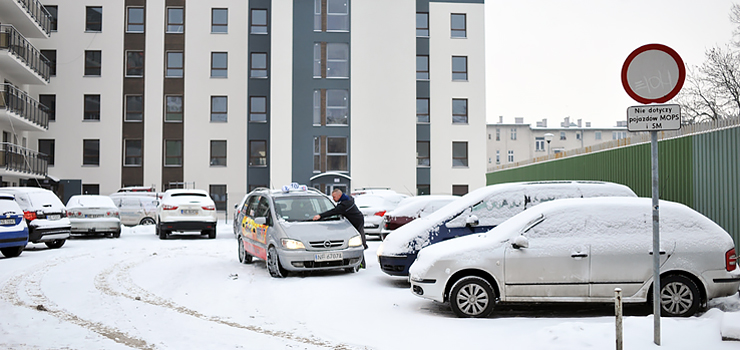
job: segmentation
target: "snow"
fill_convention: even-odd
[[[386,213],[387,216],[398,217],[416,217],[427,206],[431,204],[433,205],[430,211],[431,212],[459,198],[458,196],[446,195],[423,195],[419,196],[409,197],[401,201],[395,209]]]
[[[543,312],[538,308],[496,312],[488,319],[456,319],[448,306],[416,297],[410,292],[407,280],[386,276],[373,258],[380,242],[371,240],[366,255],[368,268],[357,273],[331,272],[277,279],[270,277],[262,260],[249,265],[240,264],[230,222],[219,221],[217,239],[206,239],[199,236],[182,236],[160,241],[151,226],[124,227],[120,239],[71,239],[61,249],[48,249],[42,244],[30,244],[20,257],[0,260],[0,348],[20,350],[75,349],[371,349],[488,349],[493,348],[534,350],[549,349],[608,349],[614,347],[614,318],[608,306],[585,315],[562,308]],[[740,342],[722,341],[724,335],[740,334],[740,298],[736,296],[712,300],[712,309],[700,316],[683,319],[662,319],[662,347],[653,345],[653,318],[646,314],[625,317],[625,350],[670,350],[703,348],[717,350],[740,349]]]
[[[115,204],[111,198],[107,196],[95,195],[77,195],[71,197],[68,201],[66,206],[69,210],[69,208],[85,207],[102,208],[116,208]]]

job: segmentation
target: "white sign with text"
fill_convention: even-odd
[[[628,131],[650,131],[673,130],[679,130],[681,126],[681,117],[680,106],[675,104],[668,104],[664,105],[651,105],[635,106],[629,107],[627,111]]]

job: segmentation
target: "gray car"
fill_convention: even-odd
[[[122,224],[127,226],[146,225],[152,225],[156,223],[156,210],[158,198],[155,196],[139,195],[110,195],[119,210],[120,219]]]
[[[358,272],[364,251],[360,235],[344,217],[334,216],[321,221],[312,221],[314,215],[332,209],[335,205],[328,196],[314,189],[309,189],[304,186],[293,186],[283,190],[257,189],[248,194],[237,209],[235,231],[237,237],[239,258],[240,262],[247,264],[255,257],[266,261],[269,272],[272,277],[285,277],[291,272],[339,269],[344,269],[349,272]]]

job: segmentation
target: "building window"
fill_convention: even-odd
[[[224,78],[228,77],[228,53],[224,52],[211,52],[211,77]]]
[[[429,13],[416,13],[416,37],[429,37]]]
[[[96,139],[97,140],[83,140],[83,165],[99,166],[100,141]]]
[[[178,167],[182,166],[182,140],[165,140],[165,166]]]
[[[266,148],[267,142],[264,140],[249,140],[249,166],[266,166],[267,164]]]
[[[468,167],[468,142],[452,142],[452,163],[453,167]]]
[[[144,73],[144,51],[126,51],[126,77],[143,77]]]
[[[250,107],[249,122],[267,122],[266,97],[262,96],[251,96],[249,102],[250,104],[249,109]]]
[[[125,121],[130,122],[141,122],[143,119],[143,95],[125,95]]]
[[[496,164],[500,164],[500,150],[496,150]]]
[[[145,11],[143,7],[127,7],[127,21],[126,32],[131,33],[143,33],[145,21],[144,20]]]
[[[50,76],[56,76],[56,50],[40,50],[40,53],[49,61],[50,69],[49,74],[50,72]]]
[[[322,17],[321,0],[314,0],[314,31],[318,32],[322,31]]]
[[[227,96],[211,96],[211,115],[210,122],[228,122],[228,100]]]
[[[321,141],[320,143],[321,138],[319,137],[314,137],[313,148],[313,172],[316,173],[320,173],[321,171]]]
[[[560,140],[566,140],[566,133],[564,132],[560,132]]]
[[[617,140],[626,138],[627,137],[626,132],[621,132],[615,131],[617,132],[613,132],[612,136],[613,140]]]
[[[508,162],[510,163],[514,162],[514,152],[513,150],[509,150],[508,153]]]
[[[89,51],[85,50],[85,59],[84,76],[101,76],[101,69],[102,55],[101,51]]]
[[[496,130],[496,141],[500,141],[500,130],[498,127]]]
[[[451,38],[466,38],[466,14],[456,14],[452,13],[451,16]]]
[[[429,106],[430,102],[429,98],[417,98],[416,109],[417,123],[430,123],[430,115]]]
[[[429,184],[417,184],[417,195],[428,195],[431,193]]]
[[[512,140],[516,140],[517,138],[517,130],[516,128],[512,128],[511,130],[510,128],[510,139]]]
[[[38,152],[45,154],[48,158],[48,165],[53,167],[55,158],[55,140],[51,139],[38,139]]]
[[[581,138],[581,133],[578,133],[577,131],[576,136],[576,140],[580,140]]]
[[[266,9],[251,9],[251,21],[250,34],[268,34],[268,18]]]
[[[84,109],[83,120],[90,121],[100,121],[100,95],[84,95]]]
[[[465,81],[467,80],[467,56],[452,56],[452,80]]]
[[[225,211],[227,206],[227,185],[223,184],[217,185],[209,185],[209,192],[211,197],[214,202],[217,211]]]
[[[227,140],[210,140],[210,166],[227,166]]]
[[[268,76],[267,53],[251,53],[250,66],[250,78],[267,78]]]
[[[545,150],[545,141],[544,137],[535,137],[535,151],[538,152],[544,152]]]
[[[50,15],[50,29],[52,32],[57,31],[58,19],[58,6],[56,5],[42,5],[47,11]]]
[[[417,141],[416,146],[417,166],[426,167],[430,166],[430,141]]]
[[[452,99],[452,122],[456,124],[468,124],[468,109],[467,107],[468,103],[468,99]]]
[[[325,77],[322,68],[322,43],[314,43],[314,47],[313,68],[313,78],[320,78]]]
[[[212,14],[211,33],[228,33],[228,8],[212,8]]]
[[[327,137],[327,171],[348,171],[348,154],[347,137]]]
[[[348,0],[327,0],[327,17],[326,21],[327,31],[349,31],[349,17]]]
[[[97,7],[87,6],[86,9],[86,22],[85,31],[90,32],[102,32],[102,7]]]
[[[184,8],[167,8],[167,24],[166,33],[184,33]]]
[[[600,140],[602,139],[602,135],[601,131],[596,131],[594,135],[595,136],[595,140]]]
[[[39,102],[48,109],[49,118],[49,121],[55,121],[56,101],[56,95],[52,94],[47,94],[43,95],[39,95]]]
[[[165,96],[165,111],[166,109],[165,118],[165,122],[182,122],[183,118],[183,96],[179,95],[180,96]]]
[[[92,195],[100,195],[99,184],[82,184],[82,192],[83,194]]]
[[[322,104],[321,106],[322,92],[323,90],[314,90],[313,95],[313,125],[318,126],[322,125]]]
[[[349,45],[346,43],[326,43],[326,78],[349,78]]]
[[[349,111],[348,100],[349,95],[347,90],[326,90],[326,125],[348,125],[348,115]]]
[[[183,76],[184,65],[183,62],[183,52],[167,52],[166,63],[166,72],[165,76],[171,78],[182,78]]]
[[[416,55],[416,80],[429,80],[430,75],[429,72],[429,55]]]
[[[140,167],[142,164],[142,139],[125,139],[124,142],[124,166],[135,167]]]
[[[468,193],[469,189],[468,185],[452,185],[452,195],[461,196],[462,196]]]

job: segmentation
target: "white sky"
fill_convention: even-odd
[[[731,41],[733,26],[728,17],[733,1],[729,0],[519,0],[489,0],[485,2],[486,16],[487,122],[496,123],[502,115],[505,123],[513,123],[515,117],[523,117],[526,124],[534,124],[544,118],[548,118],[548,127],[558,127],[565,117],[591,122],[594,127],[614,127],[617,120],[625,120],[627,107],[640,104],[631,99],[623,89],[620,77],[622,65],[632,51],[645,44],[657,43],[669,46],[677,52],[689,67],[702,65],[706,49],[719,45],[724,46]]]

